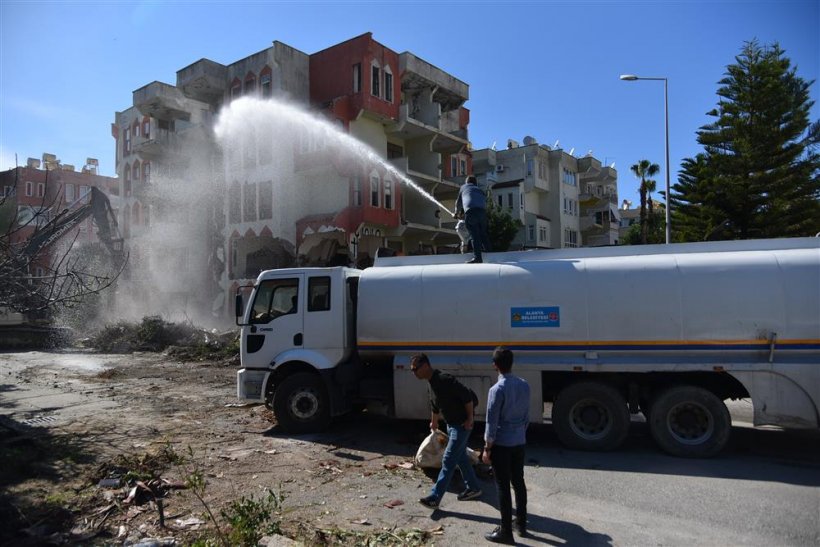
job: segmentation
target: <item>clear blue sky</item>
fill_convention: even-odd
[[[528,134],[547,144],[560,140],[561,147],[580,156],[590,150],[602,161],[617,163],[620,197],[635,200],[637,184],[628,167],[644,157],[662,166],[657,186],[664,187],[663,82],[621,82],[619,73],[669,77],[670,141],[673,185],[680,160],[698,153],[695,131],[710,120],[705,114],[717,104],[716,85],[745,42],[754,38],[766,44],[778,41],[805,80],[817,80],[820,63],[820,0],[607,1],[453,2],[230,2],[201,1],[81,2],[0,0],[0,170],[14,166],[14,153],[20,163],[49,151],[65,162],[81,166],[87,157],[98,157],[102,174],[114,175],[114,142],[109,129],[116,111],[131,107],[132,91],[154,80],[175,83],[176,71],[203,57],[227,64],[261,50],[277,40],[310,54],[370,30],[377,41],[398,52],[410,51],[470,85],[470,138],[475,148],[504,147],[508,138],[520,140]],[[817,82],[811,89],[814,102],[820,98]],[[814,106],[812,119],[819,119],[820,106]]]

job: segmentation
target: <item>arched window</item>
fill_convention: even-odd
[[[141,181],[140,170],[140,162],[136,161],[133,166],[133,175],[132,177],[133,181],[137,182]]]
[[[384,185],[384,208],[390,210],[394,209],[393,194],[393,181],[385,178]]]
[[[133,223],[135,226],[140,224],[140,206],[138,202],[135,202],[132,207],[132,219]]]
[[[371,64],[371,93],[373,96],[380,97],[380,93],[381,87],[380,88],[381,78],[381,70],[379,65],[375,60]]]
[[[380,194],[379,190],[380,180],[378,175],[376,172],[372,172],[370,178],[370,205],[373,207],[380,207]]]
[[[142,172],[143,170],[142,176],[143,174],[143,182],[146,184],[150,183],[150,163],[148,162],[144,162],[143,165]]]
[[[130,237],[131,212],[131,208],[126,206],[123,211],[123,236],[126,238]]]
[[[260,80],[261,94],[263,98],[272,97],[272,72],[270,67],[265,66],[262,70],[260,74]]]
[[[393,77],[392,70],[388,64],[384,69],[384,99],[389,102],[393,103]]]
[[[251,71],[245,76],[244,87],[244,94],[246,95],[255,93],[256,87],[256,76]]]
[[[144,224],[146,227],[150,226],[150,207],[151,206],[147,205],[143,208],[143,220]]]
[[[131,194],[131,168],[130,164],[126,164],[124,168],[124,191],[123,193],[124,197],[129,197]]]
[[[231,83],[230,94],[230,98],[233,99],[240,97],[242,94],[242,82],[237,78]]]

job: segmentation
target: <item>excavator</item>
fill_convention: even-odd
[[[9,256],[0,265],[7,272],[0,271],[0,277],[9,272],[11,278],[16,278],[15,272],[26,269],[32,260],[91,216],[96,227],[98,237],[110,254],[115,271],[122,271],[126,258],[123,248],[123,239],[119,232],[115,213],[107,196],[101,190],[91,186],[89,195],[85,195],[61,211],[46,223],[38,228],[24,243],[22,248],[16,253],[17,257]],[[15,313],[15,309],[27,308],[16,300],[26,298],[10,282],[6,287],[10,294],[3,294],[5,290],[0,290],[0,348],[39,345],[43,344],[46,339],[59,338],[59,329],[44,325],[43,314],[36,312]]]

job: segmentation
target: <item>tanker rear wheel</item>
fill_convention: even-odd
[[[651,406],[649,424],[651,434],[661,449],[672,455],[682,457],[710,457],[721,451],[727,444],[731,429],[731,417],[723,401],[711,392],[703,388],[692,386],[678,386],[660,393]]]
[[[596,451],[612,450],[620,446],[628,434],[630,421],[626,399],[614,388],[606,384],[595,382],[581,382],[569,386],[560,391],[553,405],[552,414],[552,421],[557,436],[564,445],[576,449]]]
[[[302,372],[287,377],[277,386],[273,395],[272,407],[278,424],[285,432],[292,433],[314,432],[323,429],[329,425],[330,419],[329,399],[324,385],[319,375]]]

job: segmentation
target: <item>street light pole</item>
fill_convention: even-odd
[[[666,193],[665,222],[665,240],[666,244],[670,244],[671,240],[671,231],[670,174],[669,147],[669,127],[668,104],[668,79],[665,77],[641,77],[631,74],[624,74],[619,77],[624,81],[649,80],[664,81],[664,99],[665,121],[665,149],[666,171],[665,191]]]

